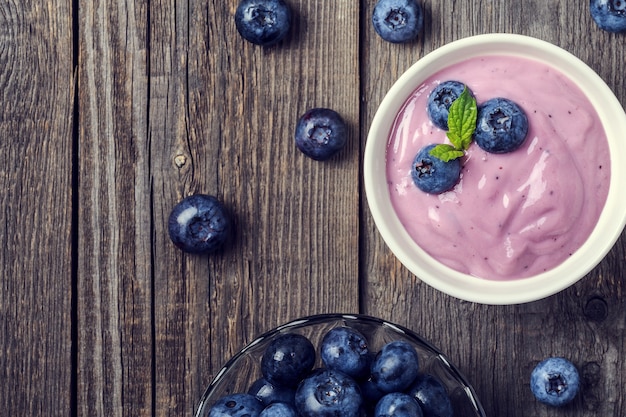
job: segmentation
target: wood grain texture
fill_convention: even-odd
[[[524,0],[423,1],[427,21],[421,38],[413,44],[393,45],[377,37],[370,23],[375,0],[286,0],[294,12],[294,26],[286,41],[268,49],[252,45],[238,36],[233,19],[238,0],[66,0],[30,2],[6,1],[0,4],[0,177],[2,208],[0,212],[0,322],[0,415],[191,416],[205,387],[228,358],[259,334],[291,319],[311,314],[331,312],[364,313],[390,320],[416,330],[448,354],[474,385],[489,416],[549,416],[553,411],[535,402],[528,388],[529,372],[538,361],[552,354],[571,358],[583,374],[583,393],[564,413],[574,417],[626,415],[626,367],[621,359],[626,349],[626,242],[623,236],[601,265],[573,287],[544,300],[516,306],[489,306],[464,302],[437,292],[408,272],[385,246],[372,220],[362,186],[362,158],[371,119],[387,90],[408,67],[429,52],[460,37],[491,32],[520,33],[547,40],[575,54],[600,74],[622,103],[626,103],[625,56],[626,37],[597,30],[584,2]],[[167,220],[172,207],[185,196],[197,193],[212,194],[223,200],[234,220],[237,234],[224,249],[210,256],[187,256],[172,246],[167,233]],[[311,107],[332,107],[346,119],[349,129],[348,147],[330,161],[317,162],[304,157],[292,143],[296,119]]]
[[[144,3],[132,1],[92,1],[81,4],[79,19],[80,36],[79,51],[79,188],[77,253],[78,259],[77,308],[78,326],[77,411],[79,415],[153,416],[153,308],[151,198],[149,158],[148,115],[147,9]]]
[[[291,2],[297,19],[290,41],[269,50],[246,43],[235,30],[233,16],[237,2],[119,2],[109,5],[98,1],[85,5],[80,14],[80,148],[79,323],[78,407],[80,414],[125,415],[190,415],[211,377],[231,355],[257,335],[289,319],[322,311],[358,311],[358,148],[359,85],[358,80],[358,11],[347,2],[321,6]],[[175,249],[167,236],[167,218],[172,207],[185,196],[197,193],[212,194],[223,200],[234,218],[238,235],[227,248],[211,257],[188,256]],[[312,162],[297,151],[292,141],[296,117],[312,106],[332,106],[344,116],[352,129],[347,151],[328,163]],[[332,13],[345,24],[339,25],[325,18]]]
[[[26,5],[21,2],[5,1],[0,4],[0,141],[0,198],[2,209],[0,213],[0,345],[0,407],[2,415],[38,415],[67,416],[71,413],[72,393],[71,346],[72,271],[70,262],[72,243],[72,127],[74,80],[73,76],[71,2],[59,0],[53,8],[49,1]]]
[[[624,364],[617,359],[625,350],[624,315],[624,252],[626,244],[623,236],[604,262],[576,285],[548,299],[516,306],[485,306],[460,301],[435,291],[408,272],[391,254],[376,231],[371,217],[365,213],[362,238],[365,312],[398,322],[418,331],[449,355],[473,383],[489,416],[549,416],[555,411],[536,403],[528,387],[529,375],[536,363],[548,356],[559,355],[570,358],[580,369],[583,377],[583,392],[565,412],[570,416],[624,416],[626,405],[623,395],[626,385],[617,375],[625,374]],[[384,44],[367,27],[362,27],[366,53],[362,58],[362,68],[386,68],[375,72],[363,70],[363,93],[366,102],[362,123],[362,140],[365,144],[367,127],[386,91],[400,74],[424,54],[444,44],[462,37],[489,32],[510,32],[528,35],[549,41],[573,53],[597,71],[613,90],[621,103],[626,103],[626,86],[622,77],[626,39],[623,35],[608,34],[597,29],[591,19],[586,3],[576,6],[563,2],[523,1],[519,2],[495,1],[454,2],[426,2],[427,22],[421,41],[409,47]],[[374,4],[365,6],[365,17],[371,13]]]
[[[358,252],[348,250],[358,246],[358,177],[348,175],[358,168],[358,135],[352,133],[348,152],[323,165],[303,157],[293,145],[293,130],[298,116],[311,106],[336,106],[355,130],[358,126],[358,80],[356,72],[358,34],[350,30],[350,25],[337,27],[322,17],[330,13],[329,5],[291,3],[296,21],[289,41],[273,48],[262,48],[245,42],[236,31],[233,17],[237,2],[213,2],[184,6],[164,3],[152,11],[154,35],[151,39],[151,110],[155,114],[151,128],[154,172],[154,195],[156,258],[170,261],[156,264],[155,284],[156,312],[157,410],[172,415],[191,412],[211,377],[228,358],[258,334],[292,318],[321,311],[356,311],[358,307]],[[233,216],[237,237],[222,252],[209,258],[184,256],[171,246],[165,231],[167,216],[175,202],[192,193],[211,193],[223,200]],[[348,22],[358,22],[358,10],[352,10],[346,2],[338,2],[335,9]],[[351,54],[344,54],[340,39],[354,44]],[[331,103],[336,90],[346,91],[339,102]],[[346,217],[337,217],[335,213],[352,213]],[[173,38],[178,46],[169,50]]]

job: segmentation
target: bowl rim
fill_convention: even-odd
[[[462,387],[469,399],[476,413],[481,416],[486,416],[484,409],[474,389],[468,380],[440,349],[414,331],[404,326],[376,317],[364,314],[332,313],[315,314],[291,320],[263,333],[247,344],[227,361],[223,367],[217,372],[205,390],[196,408],[194,417],[204,417],[203,412],[208,403],[212,391],[221,381],[228,369],[235,365],[241,357],[245,356],[248,351],[260,343],[281,333],[305,327],[309,325],[321,324],[328,321],[364,322],[372,325],[383,326],[416,342],[423,345],[434,353],[446,366],[458,381],[462,382]]]
[[[626,132],[626,114],[620,102],[602,78],[584,62],[563,48],[543,40],[525,35],[506,33],[488,33],[459,39],[440,47],[425,55],[405,71],[392,86],[382,100],[372,120],[365,145],[363,174],[366,199],[375,224],[385,243],[405,267],[423,282],[444,293],[466,301],[495,305],[517,304],[534,301],[550,296],[576,283],[598,265],[618,240],[626,224],[626,199],[621,198],[620,191],[626,177],[626,165],[619,162],[626,157],[626,141],[619,140],[619,132]],[[606,202],[597,223],[586,242],[571,256],[554,268],[532,277],[510,280],[488,280],[459,272],[436,261],[412,240],[401,224],[391,204],[386,184],[385,159],[387,140],[395,116],[408,97],[422,81],[440,69],[471,57],[496,54],[507,54],[541,61],[555,68],[576,83],[598,111],[599,116],[606,133],[610,152],[611,178]]]

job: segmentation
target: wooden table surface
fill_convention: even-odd
[[[622,104],[626,103],[625,59],[626,37],[600,31],[589,16],[588,1],[542,0],[423,0],[427,20],[420,41],[406,45],[388,44],[374,33],[370,19],[375,0],[287,0],[295,14],[295,26],[287,41],[268,49],[249,44],[237,34],[233,17],[237,0],[12,0],[0,2],[0,239],[0,415],[14,416],[191,416],[210,379],[230,356],[260,333],[291,319],[317,313],[361,313],[380,317],[414,329],[442,349],[471,381],[489,416],[626,416],[626,279],[626,242],[623,236],[601,265],[574,286],[542,301],[512,306],[491,306],[464,302],[433,290],[404,268],[385,245],[372,220],[363,191],[362,159],[369,126],[381,99],[397,77],[428,52],[459,38],[489,32],[520,33],[549,41],[579,56],[606,81]],[[167,236],[166,219],[175,203],[192,193],[211,193],[223,200],[236,220],[235,242],[213,256],[187,256],[174,247]],[[292,144],[296,117],[311,107],[332,107],[345,117],[350,130],[347,148],[330,161],[317,162],[304,157]],[[570,358],[581,370],[584,389],[573,405],[560,413],[536,403],[528,387],[530,371],[538,361],[552,354]]]

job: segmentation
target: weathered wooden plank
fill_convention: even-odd
[[[153,416],[153,371],[152,301],[151,196],[149,170],[147,36],[147,2],[121,0],[116,2],[96,1],[79,2],[79,124],[79,218],[77,242],[77,261],[78,271],[77,294],[78,357],[77,364],[77,415],[140,416]]]
[[[48,2],[1,2],[0,7],[0,135],[0,186],[1,192],[0,229],[0,323],[0,408],[3,415],[66,416],[71,414],[72,394],[71,358],[72,354],[71,292],[72,288],[71,250],[72,218],[72,125],[74,90],[72,51],[72,1],[59,1],[53,6]]]
[[[623,237],[604,262],[577,285],[545,300],[517,306],[487,306],[459,301],[433,290],[405,270],[385,246],[366,209],[362,238],[365,312],[393,320],[416,330],[442,348],[472,381],[489,416],[548,416],[554,411],[535,402],[528,387],[529,375],[535,364],[546,356],[559,355],[571,358],[583,372],[583,393],[573,406],[567,409],[567,416],[623,415],[626,404],[622,394],[625,390],[624,381],[616,375],[624,374],[624,366],[617,359],[624,350],[624,291],[625,242]],[[410,46],[385,44],[377,38],[366,19],[362,23],[364,48],[363,65],[363,94],[366,104],[361,124],[363,142],[377,106],[394,80],[416,60],[428,52],[446,43],[469,35],[493,32],[512,32],[534,36],[554,43],[577,55],[598,72],[615,92],[622,104],[626,103],[626,86],[622,73],[625,37],[598,31],[589,15],[587,2],[576,6],[562,1],[546,2],[528,1],[512,2],[502,1],[448,2],[426,2],[427,22],[422,41]],[[365,19],[370,15],[373,5],[368,5],[364,11]]]
[[[194,76],[189,64],[190,38],[194,30],[190,23],[192,7],[189,1],[179,2],[161,1],[151,3],[149,32],[151,42],[150,57],[149,135],[151,140],[151,173],[153,185],[152,207],[154,220],[154,315],[155,343],[154,357],[155,369],[155,404],[157,415],[191,415],[196,393],[201,390],[197,377],[199,364],[202,358],[198,343],[208,332],[207,322],[208,318],[206,281],[210,270],[207,261],[201,258],[186,259],[171,243],[167,235],[167,219],[172,207],[192,190],[214,184],[214,171],[203,171],[197,167],[195,149],[204,147],[205,138],[197,134],[194,121],[189,111],[190,81]],[[198,13],[203,8],[198,4],[194,13]]]
[[[295,12],[295,27],[288,40],[268,50],[245,42],[236,31],[233,16],[238,1],[151,3],[150,125],[155,243],[155,315],[156,407],[160,415],[178,415],[191,412],[207,383],[227,358],[261,332],[296,316],[326,311],[356,311],[358,307],[358,141],[358,8],[348,1],[319,4],[289,1]],[[166,235],[166,221],[172,206],[183,197],[195,193],[214,194],[224,201],[234,218],[237,233],[231,245],[210,257],[186,256],[175,250]],[[293,131],[297,117],[309,107],[326,105],[339,111],[351,126],[349,145],[340,156],[324,164],[306,159],[293,145]]]

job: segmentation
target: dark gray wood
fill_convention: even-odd
[[[406,45],[387,44],[374,33],[370,19],[375,2],[287,0],[294,12],[294,27],[287,40],[269,49],[249,44],[238,35],[233,18],[238,1],[78,0],[74,2],[4,3],[0,5],[0,184],[3,188],[0,222],[2,283],[0,290],[0,409],[11,415],[191,416],[207,384],[228,358],[260,333],[296,317],[325,312],[366,313],[413,328],[446,352],[472,382],[489,416],[549,416],[555,412],[534,402],[527,383],[533,365],[548,355],[568,356],[580,367],[584,383],[582,395],[565,412],[569,417],[626,415],[624,355],[626,242],[623,237],[602,264],[574,286],[545,300],[516,306],[488,306],[460,301],[435,291],[407,271],[386,247],[373,223],[362,188],[362,159],[367,133],[376,108],[395,80],[414,62],[441,45],[466,36],[491,32],[511,32],[535,36],[563,47],[591,65],[626,104],[624,71],[626,36],[601,32],[592,21],[585,2],[520,0],[424,1],[426,24],[420,41]],[[236,236],[228,246],[211,256],[188,256],[173,247],[167,235],[167,216],[178,200],[195,193],[210,193],[223,200],[235,220]],[[344,117],[350,128],[347,148],[330,161],[316,162],[299,153],[292,140],[296,119],[311,107],[332,107]]]
[[[71,260],[72,236],[72,125],[75,82],[72,65],[72,5],[70,1],[58,1],[53,8],[43,2],[1,2],[0,7],[0,188],[0,240],[0,408],[2,415],[37,415],[66,416],[71,414],[72,394],[72,273]]]
[[[288,42],[266,49],[245,42],[235,30],[233,14],[236,1],[227,6],[222,2],[120,2],[111,6],[96,2],[85,4],[80,13],[80,156],[81,160],[78,309],[79,323],[78,406],[79,414],[126,415],[190,415],[213,374],[229,357],[257,335],[289,319],[321,311],[358,311],[359,140],[358,25],[359,11],[347,2],[317,6],[292,4],[297,22]],[[223,200],[234,218],[237,236],[227,248],[211,256],[186,256],[174,247],[167,236],[167,218],[172,207],[185,196],[197,193],[212,194]],[[292,141],[296,117],[313,106],[333,106],[351,125],[350,143],[341,156],[325,163],[312,161],[300,154]],[[344,24],[325,18],[338,11]]]
[[[150,416],[154,414],[153,382],[154,346],[153,321],[153,261],[151,211],[151,188],[148,125],[148,14],[146,3],[129,1],[125,2],[92,1],[81,3],[79,9],[79,36],[78,91],[79,109],[78,154],[79,158],[77,264],[77,380],[77,415],[115,415]]]

